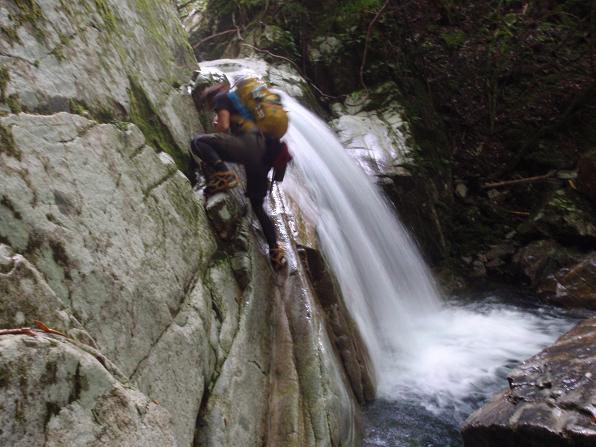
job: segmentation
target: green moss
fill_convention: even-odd
[[[0,153],[4,153],[17,159],[21,160],[22,155],[20,150],[16,146],[12,133],[10,129],[0,125]]]
[[[99,122],[104,123],[111,123],[117,120],[117,118],[113,110],[107,107],[103,106],[93,108],[91,115]]]
[[[58,61],[64,61],[65,59],[65,57],[63,51],[63,46],[61,45],[57,45],[59,46],[54,47],[54,49],[49,53],[55,56]]]
[[[98,12],[101,16],[103,20],[107,30],[112,31],[116,30],[116,18],[106,0],[95,0],[96,7]]]
[[[165,26],[165,21],[156,12],[161,11],[154,0],[136,0],[137,11],[141,14],[144,19],[144,24],[146,25],[145,30],[161,48],[163,50],[167,51],[169,50],[166,43],[166,34],[168,31]]]
[[[17,31],[15,27],[8,27],[2,26],[1,25],[0,30],[4,36],[6,36],[7,40],[12,43],[16,42],[20,43],[21,41],[18,35]]]
[[[175,161],[179,169],[188,174],[190,167],[190,162],[188,152],[178,147],[167,126],[161,120],[155,108],[138,82],[130,78],[130,85],[129,94],[131,107],[130,116],[130,121],[136,124],[143,133],[146,139],[147,143],[159,151],[163,151],[169,154]]]
[[[125,127],[128,125],[123,121],[126,119],[125,112],[118,110],[122,108],[116,104],[112,107],[105,105],[90,105],[82,101],[72,98],[68,100],[69,106],[69,112],[73,114],[84,116],[85,118],[94,120],[100,123],[108,123],[115,124],[119,127]]]
[[[10,80],[10,75],[7,69],[3,67],[0,67],[0,100],[2,101],[6,101],[6,90],[8,83]]]
[[[31,25],[35,33],[36,37],[43,39],[44,37],[44,32],[40,25],[40,21],[46,19],[42,9],[35,0],[14,0],[14,2],[19,9],[19,13],[13,20],[17,25],[21,26],[27,23]]]
[[[91,116],[90,115],[90,113],[87,107],[84,103],[77,100],[73,98],[72,98],[70,99],[69,100],[69,107],[70,113],[71,113],[87,117]]]
[[[16,114],[21,112],[22,110],[18,94],[11,94],[6,100],[6,102],[10,109],[12,113]]]
[[[122,131],[127,131],[131,123],[124,121],[117,121],[117,120],[110,123],[112,124],[117,128]]]
[[[193,50],[188,40],[188,36],[182,27],[176,21],[167,20],[166,12],[163,7],[161,2],[157,0],[136,0],[137,11],[144,19],[143,23],[145,32],[150,36],[152,41],[156,44],[161,55],[165,58],[169,58],[174,57],[176,64],[188,67],[194,66],[196,62]],[[169,47],[168,42],[174,42],[174,47]]]

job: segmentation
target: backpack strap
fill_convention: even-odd
[[[238,125],[242,132],[247,133],[252,133],[259,132],[259,129],[252,114],[248,109],[242,102],[239,96],[236,92],[228,92],[227,95],[234,107],[238,113],[231,114],[230,120]]]
[[[239,96],[236,91],[232,91],[227,93],[228,97],[231,101],[235,108],[244,119],[249,120],[254,122],[255,118],[242,102]]]

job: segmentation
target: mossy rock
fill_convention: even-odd
[[[130,100],[130,115],[129,120],[135,124],[140,128],[144,135],[148,144],[156,150],[165,152],[173,158],[178,168],[190,177],[190,158],[188,152],[180,148],[177,144],[169,129],[162,121],[156,109],[142,87],[139,82],[131,78],[129,94]]]
[[[576,244],[587,243],[596,248],[596,211],[591,203],[574,190],[558,189],[549,195],[544,205],[533,214],[530,219],[518,228],[518,232],[523,235],[538,235],[548,238],[553,238],[564,244]]]

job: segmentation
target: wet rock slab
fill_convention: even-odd
[[[591,317],[561,337],[556,343],[523,363],[508,376],[509,389],[498,394],[493,400],[470,416],[464,425],[462,431],[465,447],[505,447],[512,446],[539,447],[596,446],[596,387],[594,381],[596,370],[596,317]]]

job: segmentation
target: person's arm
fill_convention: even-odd
[[[221,109],[216,112],[217,114],[216,120],[214,122],[215,127],[218,132],[223,132],[225,133],[229,131],[230,127],[230,112],[226,109]]]

